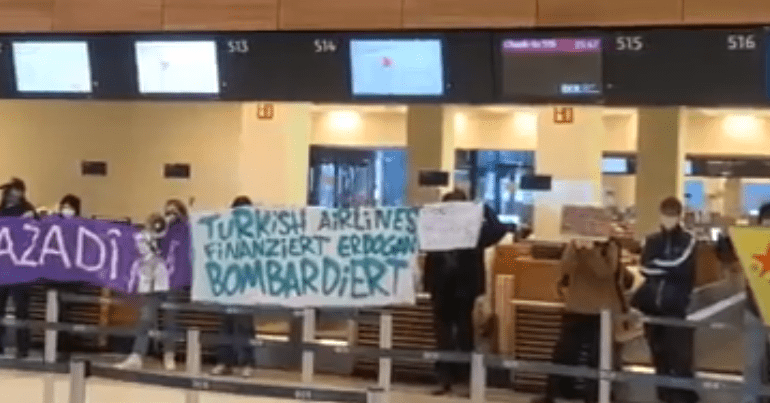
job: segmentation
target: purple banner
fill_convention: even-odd
[[[83,282],[123,292],[136,292],[136,286],[130,287],[141,270],[140,257],[136,247],[138,230],[132,226],[85,219],[49,217],[43,220],[12,218],[0,218],[0,284],[28,283],[43,280],[58,282]],[[169,245],[160,257],[167,262],[171,288],[179,288],[190,285],[191,273],[189,258],[189,231],[186,224],[177,224],[184,227],[166,235],[160,244]]]
[[[509,39],[503,41],[502,45],[504,53],[597,53],[602,51],[602,40],[599,38],[575,38],[569,39],[565,38],[555,39]]]

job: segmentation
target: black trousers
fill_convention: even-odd
[[[568,313],[564,314],[559,337],[554,351],[553,360],[555,364],[575,366],[586,366],[592,368],[598,368],[599,354],[600,316],[595,314]],[[596,380],[585,379],[556,375],[549,375],[546,388],[546,396],[551,399],[561,398],[570,399],[583,399],[587,402],[596,402],[598,395],[598,385]]]
[[[220,335],[234,338],[234,340],[225,340],[221,341],[217,352],[218,364],[222,364],[230,367],[241,366],[256,366],[255,357],[255,350],[251,343],[251,339],[255,337],[254,319],[252,315],[231,314],[227,314],[224,318]]]
[[[475,298],[463,297],[444,297],[440,295],[435,295],[433,301],[435,331],[438,351],[452,351],[471,352],[474,347],[473,311],[475,303]],[[457,382],[467,381],[470,372],[468,364],[449,363],[438,361],[436,365],[437,378],[439,383],[447,386]]]
[[[678,377],[693,378],[693,354],[694,328],[654,325],[645,325],[645,332],[652,356],[652,360],[657,374]],[[694,403],[700,399],[695,391],[662,387],[658,387],[657,391],[658,397],[663,403]]]
[[[30,286],[25,284],[5,286],[0,287],[0,312],[4,317],[9,297],[13,298],[15,307],[15,316],[17,320],[29,320],[30,294]],[[26,357],[29,352],[31,341],[31,336],[29,328],[17,328],[16,338],[17,348],[17,356],[22,357]],[[4,340],[5,332],[4,326],[0,325],[0,353],[4,352],[5,344]]]

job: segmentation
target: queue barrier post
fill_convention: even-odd
[[[87,363],[82,361],[78,361],[70,363],[70,392],[69,403],[86,403],[86,371]]]
[[[312,308],[306,308],[303,312],[302,341],[303,345],[315,342],[315,331],[316,325],[315,310]],[[314,351],[303,348],[302,353],[302,382],[305,384],[312,384],[314,375]]]
[[[612,312],[608,309],[602,309],[600,317],[600,374],[602,375],[599,380],[599,403],[610,403],[612,385],[612,381],[605,376],[613,370],[613,321]]]
[[[744,325],[746,336],[744,357],[745,355],[744,383],[742,401],[744,403],[754,403],[758,401],[759,392],[762,386],[762,375],[763,365],[762,361],[765,356],[762,352],[765,351],[767,337],[761,319],[749,312],[744,312]]]
[[[368,389],[367,390],[366,395],[366,399],[367,403],[386,403],[386,393],[384,389],[380,387],[373,387]]]
[[[187,372],[190,376],[195,377],[201,375],[201,353],[200,330],[196,328],[187,329],[186,361]],[[199,403],[200,399],[200,394],[197,389],[187,390],[185,397],[185,403]]]
[[[47,364],[52,364],[56,362],[57,348],[57,329],[46,329],[44,335],[44,362]],[[45,319],[48,324],[58,322],[59,313],[58,294],[56,289],[48,289],[46,295],[46,308]],[[43,403],[55,403],[55,380],[53,374],[46,374],[43,378]]]
[[[483,354],[475,352],[471,355],[471,373],[470,396],[471,403],[484,403],[486,400],[486,383],[487,379],[486,368]]]
[[[393,337],[393,314],[389,311],[383,311],[380,315],[379,347],[383,350],[388,350],[392,349],[393,345],[392,341]],[[388,357],[379,357],[379,370],[378,379],[379,387],[383,389],[384,391],[389,392],[391,388],[392,376],[392,358]]]

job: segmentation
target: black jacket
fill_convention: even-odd
[[[495,213],[490,207],[484,206],[484,218],[477,247],[472,249],[467,249],[444,252],[431,252],[427,254],[423,279],[425,290],[431,293],[434,298],[458,297],[475,299],[478,295],[483,295],[486,291],[486,273],[484,261],[484,250],[498,243],[507,233],[507,227],[499,221]]]
[[[33,217],[37,218],[37,215],[34,206],[25,199],[23,199],[18,205],[10,207],[2,208],[0,210],[0,217],[20,217],[26,214],[31,213]]]
[[[691,293],[693,289],[695,269],[695,252],[696,240],[692,234],[678,226],[671,231],[663,230],[648,237],[643,248],[641,260],[642,272],[648,279],[663,285],[656,289],[656,298],[660,304],[657,314],[683,316],[690,301]]]

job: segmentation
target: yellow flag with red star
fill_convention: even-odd
[[[730,232],[732,241],[750,287],[753,293],[759,309],[765,323],[770,323],[770,228],[762,227],[731,227]]]

